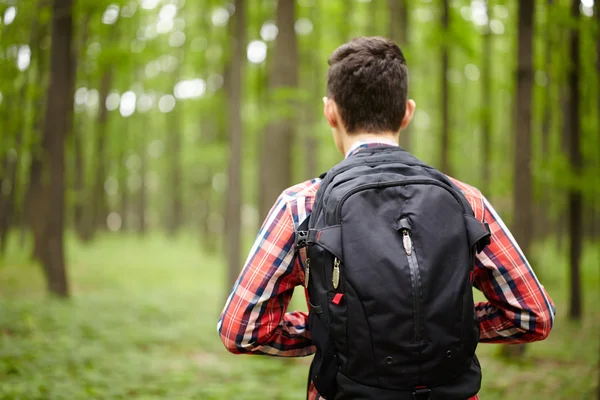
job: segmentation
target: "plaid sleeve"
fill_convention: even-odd
[[[307,314],[303,312],[285,313],[295,287],[301,284],[302,271],[299,263],[294,262],[294,217],[290,209],[297,208],[289,204],[292,200],[284,192],[272,208],[261,228],[244,266],[225,305],[217,326],[222,342],[231,353],[243,353],[264,354],[276,356],[302,356],[312,354],[314,350],[306,325]]]
[[[532,342],[545,339],[551,330],[554,320],[555,309],[551,299],[537,278],[533,270],[512,235],[490,203],[479,193],[479,201],[474,208],[476,216],[489,224],[492,236],[490,245],[477,256],[474,279],[476,285],[484,294],[489,301],[475,304],[477,318],[480,323],[480,342],[497,343],[505,342],[516,343]]]

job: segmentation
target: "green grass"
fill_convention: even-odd
[[[223,349],[216,332],[216,322],[225,298],[224,265],[221,259],[204,255],[195,241],[189,238],[169,241],[158,234],[142,240],[132,236],[107,236],[86,247],[69,237],[68,244],[69,272],[73,295],[70,300],[62,301],[46,297],[40,268],[28,260],[29,249],[14,241],[10,245],[9,254],[0,266],[0,399],[304,399],[308,359],[285,359],[251,356],[232,356]],[[600,312],[597,307],[599,286],[597,246],[589,246],[584,259],[585,318],[578,324],[566,320],[566,264],[550,243],[536,250],[535,256],[546,285],[557,305],[558,313],[556,327],[548,340],[528,346],[526,357],[518,364],[505,363],[496,357],[498,346],[482,345],[478,351],[484,368],[482,399],[592,399],[598,374]],[[295,305],[302,305],[302,299],[295,299]]]

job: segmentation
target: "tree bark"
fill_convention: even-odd
[[[532,236],[533,209],[532,204],[532,181],[531,164],[532,134],[531,130],[532,116],[532,95],[534,71],[533,66],[533,56],[534,18],[535,0],[523,0],[519,3],[518,26],[518,55],[516,79],[517,79],[515,104],[515,128],[514,149],[515,153],[514,166],[513,213],[512,231],[525,256],[529,253]],[[504,347],[504,355],[511,357],[518,357],[522,355],[525,349],[524,345],[509,345]]]
[[[485,2],[488,20],[483,37],[482,74],[481,72],[482,84],[482,98],[481,102],[482,106],[482,180],[481,191],[486,196],[491,196],[490,192],[491,182],[491,153],[492,119],[492,98],[491,87],[492,65],[491,61],[492,55],[492,35],[490,27],[490,22],[492,18],[492,8],[489,0]]]
[[[404,52],[408,46],[409,24],[408,14],[409,15],[407,0],[388,0],[388,17],[389,15],[388,32],[389,36]],[[411,150],[411,129],[410,126],[401,131],[399,142],[400,146],[407,150]]]
[[[579,86],[580,54],[580,43],[578,27],[580,10],[580,0],[572,0],[571,14],[573,19],[570,38],[570,57],[572,64],[569,73],[569,110],[568,115],[570,128],[568,138],[569,158],[573,175],[576,185],[569,190],[568,201],[569,238],[570,282],[570,302],[569,315],[570,319],[580,320],[582,313],[582,293],[580,274],[580,262],[583,242],[582,221],[582,194],[579,187],[583,163],[580,145],[580,130],[579,105],[580,101]]]
[[[449,52],[447,44],[443,41],[441,55],[441,100],[442,116],[441,147],[441,156],[440,167],[441,171],[448,175],[451,175],[451,170],[449,158],[450,137],[449,126],[449,86],[447,76],[449,64]],[[448,35],[449,27],[449,0],[442,0],[442,9],[441,22],[443,33],[446,37]]]
[[[262,218],[266,217],[269,210],[282,191],[291,184],[291,153],[294,136],[294,117],[286,116],[269,123],[265,131],[261,160],[260,199],[260,214]],[[276,24],[279,28],[279,33],[277,37],[273,56],[272,71],[270,75],[269,88],[271,95],[281,88],[297,88],[297,66],[298,54],[296,36],[294,28],[295,16],[295,0],[278,0]],[[275,100],[271,99],[271,104],[275,104]]]
[[[45,228],[42,237],[42,261],[50,293],[66,298],[69,294],[64,255],[63,234],[64,230],[65,188],[65,142],[70,125],[69,121],[72,117],[74,76],[75,72],[72,65],[73,7],[73,0],[53,0],[52,42],[50,79],[47,94],[45,121],[43,129],[42,148],[44,152],[45,165],[49,172],[49,182],[42,182],[45,202],[47,211]]]
[[[227,87],[227,91],[229,122],[229,148],[227,198],[225,221],[225,228],[226,242],[225,251],[228,263],[228,278],[226,283],[227,287],[231,287],[238,276],[241,265],[240,253],[241,249],[241,227],[242,183],[242,156],[243,128],[241,115],[242,97],[242,83],[245,55],[245,33],[246,25],[244,0],[235,0],[235,9],[234,20],[230,27],[230,38],[232,53],[229,61],[228,72],[229,83]]]

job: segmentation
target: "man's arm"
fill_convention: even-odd
[[[306,327],[307,314],[303,312],[285,313],[295,288],[302,283],[302,269],[294,259],[294,228],[292,212],[287,202],[289,198],[285,193],[279,197],[262,226],[242,271],[226,303],[218,323],[218,329],[222,342],[230,352],[238,354],[244,353],[263,354],[278,356],[302,356],[311,354],[315,351]]]
[[[551,330],[554,320],[555,309],[551,299],[538,279],[512,235],[489,202],[481,196],[481,206],[474,211],[483,213],[482,219],[489,224],[492,236],[490,245],[477,256],[475,272],[475,284],[484,294],[489,301],[475,304],[476,314],[480,324],[480,341],[491,343],[520,343],[531,342],[545,339]]]

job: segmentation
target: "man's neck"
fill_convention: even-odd
[[[393,132],[385,133],[360,133],[349,135],[344,136],[342,145],[343,147],[344,155],[348,154],[348,153],[356,144],[366,142],[388,142],[398,144],[399,138],[399,134]]]

